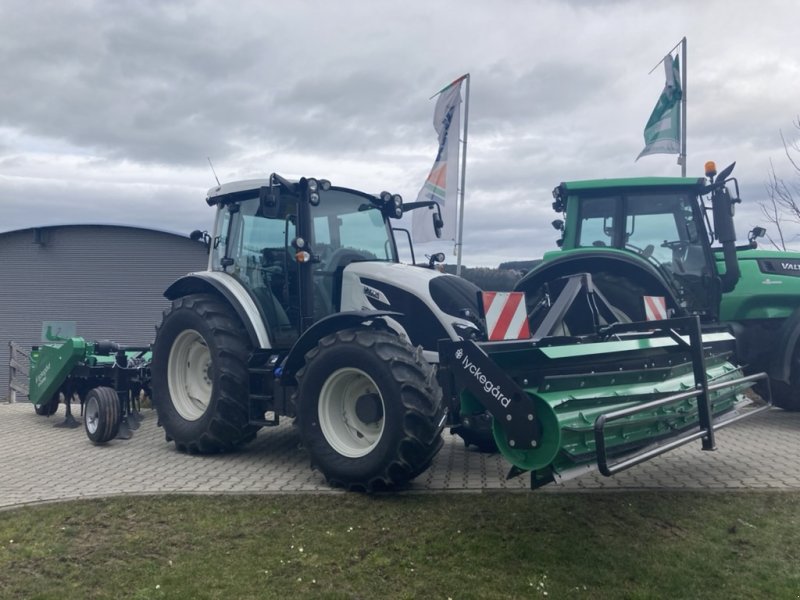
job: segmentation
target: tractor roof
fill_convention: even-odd
[[[238,192],[253,190],[257,190],[264,186],[268,186],[270,183],[269,179],[265,178],[263,179],[255,179],[227,182],[214,187],[208,190],[207,195],[207,199],[215,198]]]
[[[628,178],[585,180],[577,181],[563,182],[560,187],[569,191],[595,190],[611,188],[641,188],[660,187],[693,188],[705,185],[705,178],[673,177],[640,177],[638,178]]]

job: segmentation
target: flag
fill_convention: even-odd
[[[664,59],[666,82],[664,89],[655,106],[644,130],[645,147],[639,155],[636,160],[646,155],[659,153],[664,154],[680,154],[680,142],[681,138],[679,106],[682,95],[680,76],[679,57],[667,55]]]
[[[456,239],[456,217],[457,213],[460,119],[461,101],[461,84],[466,76],[462,76],[441,91],[435,109],[433,123],[438,136],[439,146],[436,158],[424,185],[418,194],[417,201],[436,201],[440,204],[443,224],[441,239]],[[421,207],[412,213],[412,230],[414,242],[420,243],[433,241],[437,239],[434,232],[432,221],[433,211]]]

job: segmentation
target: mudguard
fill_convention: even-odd
[[[555,279],[579,273],[587,272],[591,274],[606,272],[630,279],[640,285],[650,294],[665,296],[667,308],[673,310],[676,317],[684,313],[680,307],[671,287],[654,267],[638,258],[627,253],[606,251],[599,248],[593,248],[585,251],[566,251],[556,258],[542,262],[524,276],[515,286],[515,290],[529,293],[534,292],[544,284]]]
[[[296,373],[305,363],[305,354],[317,345],[320,339],[337,331],[360,326],[379,317],[398,317],[402,314],[392,311],[362,310],[360,311],[348,311],[332,314],[316,322],[301,335],[288,354],[283,364],[280,377],[282,385],[291,385],[295,382],[294,377]]]
[[[225,299],[234,309],[244,325],[253,348],[271,349],[272,345],[268,332],[264,324],[264,318],[254,300],[242,285],[227,273],[212,271],[190,273],[179,279],[169,286],[163,295],[170,300],[188,295],[201,293],[218,295]]]

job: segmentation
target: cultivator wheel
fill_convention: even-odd
[[[35,413],[41,416],[51,416],[57,412],[60,401],[60,394],[56,393],[49,402],[41,403],[43,404],[34,405]]]
[[[120,429],[121,417],[121,407],[119,398],[116,391],[112,388],[106,387],[97,387],[90,390],[86,396],[84,403],[84,425],[87,436],[94,444],[103,444],[117,437]]]

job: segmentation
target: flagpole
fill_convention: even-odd
[[[470,82],[470,73],[465,75],[466,81],[466,87],[464,107],[464,128],[463,149],[461,163],[460,193],[458,227],[456,242],[457,258],[456,275],[460,277],[461,271],[462,250],[463,236],[464,206],[465,180],[467,151],[468,126],[469,110]]]
[[[681,84],[682,88],[681,111],[681,152],[679,157],[679,161],[681,166],[681,177],[686,177],[687,140],[687,84],[688,76],[687,53],[687,39],[685,35],[681,41],[682,53],[682,80]]]

